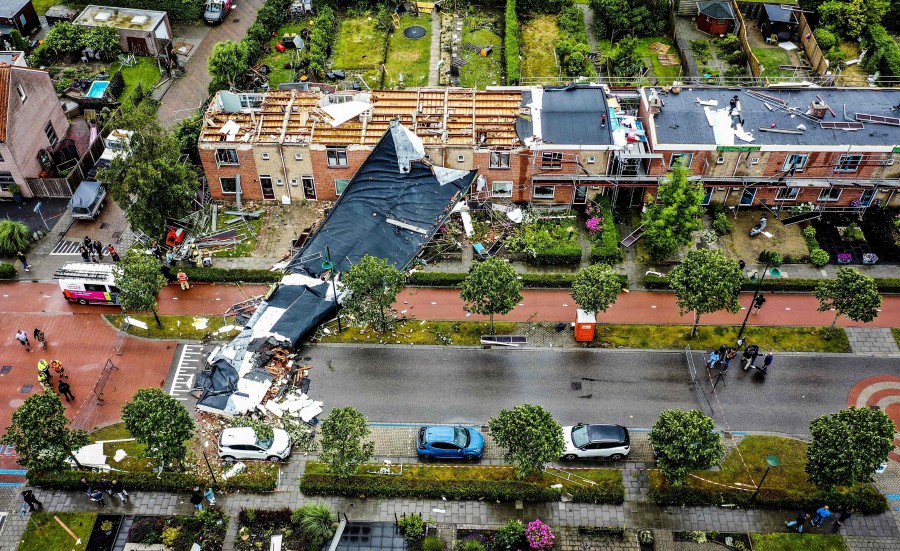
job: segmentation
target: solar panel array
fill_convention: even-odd
[[[824,129],[831,129],[854,130],[859,130],[864,128],[864,124],[859,122],[820,122],[820,127]]]
[[[854,118],[858,121],[862,121],[883,124],[896,126],[900,126],[900,118],[894,117],[890,117],[860,113],[856,113]]]

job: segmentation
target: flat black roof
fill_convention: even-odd
[[[818,123],[780,109],[771,110],[766,104],[775,108],[781,101],[805,114],[820,95],[836,115],[827,112],[822,122],[847,122],[843,115],[853,122],[857,113],[900,118],[900,90],[888,89],[854,89],[818,88],[786,89],[769,87],[752,89],[773,99],[767,101],[750,95],[745,89],[721,88],[683,88],[680,94],[659,95],[664,104],[660,114],[654,116],[657,144],[716,144],[713,129],[708,123],[703,106],[696,101],[716,100],[719,104],[711,109],[728,109],[730,98],[739,96],[744,129],[756,139],[751,143],[735,138],[733,145],[868,145],[891,146],[900,145],[900,126],[895,126],[865,122],[863,129],[851,130],[821,128]],[[777,129],[796,130],[801,123],[805,128],[802,134],[792,134],[758,131],[759,128],[770,128],[774,122]],[[651,88],[644,91],[648,96]]]
[[[608,145],[612,143],[609,120],[604,127],[601,123],[603,115],[608,113],[605,90],[597,86],[569,86],[565,87],[547,87],[543,89],[540,117],[540,135],[544,142],[568,145]]]

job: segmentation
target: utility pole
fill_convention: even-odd
[[[336,290],[334,265],[331,259],[330,248],[326,245],[325,252],[325,260],[322,264],[322,270],[331,270],[330,278],[335,301],[336,313],[338,324],[338,332],[342,332],[341,320],[339,311],[340,307]]]
[[[749,318],[749,316],[755,304],[760,292],[762,283],[768,271],[771,264],[771,255],[769,255],[763,274],[758,280],[756,289],[754,293],[753,298],[745,316],[737,337],[737,347],[739,348],[741,344],[741,339]]]

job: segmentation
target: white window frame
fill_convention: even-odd
[[[554,200],[555,198],[556,187],[552,186],[534,185],[532,191],[532,199],[539,200]],[[539,195],[536,191],[540,188],[545,188],[553,190],[549,195]]]
[[[346,190],[350,183],[352,179],[349,178],[345,179],[334,179],[335,188],[335,192],[337,196],[341,196]],[[339,182],[345,182],[343,188],[339,188]]]
[[[504,181],[497,180],[492,182],[491,197],[506,198],[512,197],[513,193],[513,189],[514,183],[511,181],[502,180]],[[502,186],[501,191],[498,191],[498,185]],[[502,191],[507,189],[509,191]]]
[[[463,163],[465,160],[465,156],[463,155],[458,155],[457,160],[458,163]]]
[[[711,203],[711,199],[714,191],[714,187],[707,187],[705,190],[705,194],[703,199],[701,203],[701,206],[707,206]]]
[[[683,164],[684,167],[689,169],[692,165],[694,153],[683,152],[685,153],[673,153],[670,158],[669,169],[673,169],[678,161],[682,159],[687,160]]]
[[[237,150],[233,148],[217,148],[215,151],[215,158],[218,166],[239,166],[239,160]]]
[[[59,142],[59,138],[53,126],[52,121],[48,121],[44,128],[44,132],[51,146],[55,146]]]
[[[22,103],[25,103],[27,99],[27,93],[21,83],[17,83],[16,88],[19,96]]]
[[[799,187],[783,187],[777,189],[775,196],[775,201],[796,201],[799,195],[800,189]]]
[[[862,154],[842,154],[839,158],[834,168],[834,172],[849,173],[854,173],[858,171],[863,159]],[[856,160],[851,165],[850,160]],[[845,165],[848,168],[840,168]]]
[[[562,170],[563,154],[560,152],[546,151],[541,154],[541,170]]]
[[[220,188],[221,188],[223,195],[236,195],[237,189],[237,179],[235,175],[231,177],[219,177]],[[227,180],[235,180],[235,191],[226,191],[224,185],[223,180]]]
[[[808,163],[809,158],[809,154],[788,154],[785,159],[782,169],[782,171],[787,172],[791,170],[793,163],[794,158],[803,160],[797,162],[795,171],[798,172],[803,172],[803,171]]]
[[[508,169],[510,166],[510,153],[502,151],[491,151],[490,154],[489,169]]]
[[[263,160],[269,160],[270,158],[269,153],[265,153],[265,152],[261,154],[262,161]]]
[[[328,147],[326,150],[327,164],[329,168],[343,168],[349,166],[348,152],[346,147]]]
[[[818,197],[818,202],[834,202],[839,201],[843,191],[844,190],[840,188],[833,187],[831,188],[826,188],[821,190]],[[837,191],[837,196],[832,198],[830,194],[835,191]],[[822,194],[826,194],[825,198]]]
[[[294,156],[295,160],[298,161],[302,161],[303,159],[303,154],[301,153],[296,153]]]

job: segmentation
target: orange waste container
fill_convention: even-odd
[[[574,332],[576,342],[589,342],[594,341],[596,324],[596,317],[594,313],[591,313],[578,309]]]

